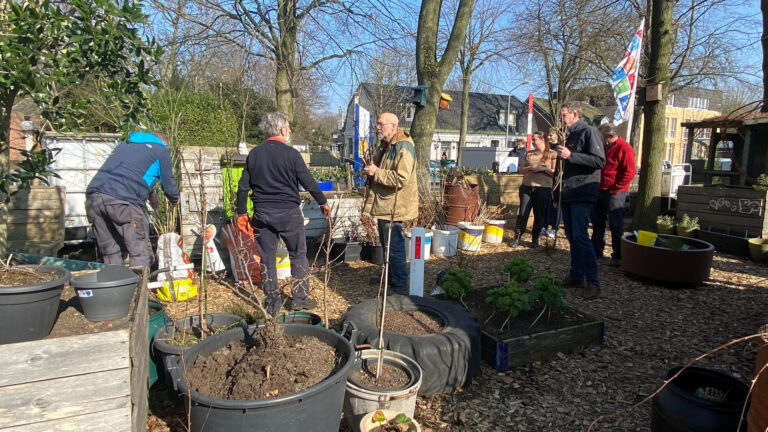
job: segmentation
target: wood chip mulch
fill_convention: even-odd
[[[415,417],[427,431],[585,431],[596,418],[626,409],[650,395],[663,383],[666,372],[674,366],[684,364],[734,339],[756,333],[762,325],[768,323],[768,266],[727,255],[715,254],[710,280],[697,288],[671,288],[631,279],[605,261],[600,261],[601,298],[585,301],[570,292],[565,302],[570,306],[604,320],[606,324],[606,343],[569,354],[560,353],[555,359],[499,372],[483,362],[481,373],[467,386],[451,394],[418,399]],[[474,274],[473,287],[497,286],[506,280],[500,269],[513,257],[524,256],[529,258],[537,274],[548,272],[565,277],[569,263],[568,244],[561,231],[557,251],[549,252],[543,248],[529,249],[525,240],[520,246],[510,247],[508,241],[495,245],[484,243],[480,251],[450,258],[434,257],[426,262],[425,293],[431,292],[438,272],[460,263]],[[349,306],[376,295],[378,287],[368,284],[368,279],[379,267],[365,262],[338,265],[332,270],[328,293],[328,313],[331,326],[338,326],[341,316]],[[753,378],[755,343],[745,342],[725,349],[702,360],[699,365],[721,370],[747,381]],[[592,431],[650,431],[650,401],[598,423]],[[227,311],[243,301],[225,286],[213,283],[209,291],[208,311]],[[152,431],[183,430],[180,419],[168,419],[169,430],[162,418],[151,416],[147,429]],[[166,305],[170,315],[181,317],[196,310],[196,301]],[[313,277],[311,296],[321,304],[323,283]],[[286,286],[283,292],[288,296],[291,290]],[[321,306],[314,313],[323,316]]]

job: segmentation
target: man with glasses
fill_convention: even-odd
[[[601,144],[603,140],[599,131],[586,123],[582,116],[581,106],[579,102],[566,102],[561,109],[561,119],[567,130],[565,145],[558,145],[556,149],[559,157],[563,159],[562,169],[561,192],[562,214],[566,235],[570,244],[570,272],[563,282],[566,287],[581,289],[581,294],[584,299],[592,299],[600,296],[597,262],[594,249],[588,233],[589,220],[598,195],[601,168],[605,165],[605,154]]]
[[[279,238],[284,241],[289,254],[293,282],[291,307],[295,311],[315,308],[318,304],[309,297],[309,264],[306,255],[306,240],[304,230],[304,217],[300,207],[301,203],[298,188],[299,183],[318,203],[326,218],[330,218],[330,209],[325,198],[298,151],[288,145],[291,131],[287,115],[278,111],[265,114],[259,126],[269,137],[266,141],[249,152],[243,172],[238,184],[237,201],[238,225],[246,227],[249,222],[247,212],[247,199],[250,191],[255,213],[251,221],[256,231],[256,241],[267,276],[262,285],[266,298],[266,308],[268,313],[275,315],[283,304],[277,281],[276,252]]]
[[[412,139],[403,130],[398,128],[399,121],[396,115],[391,113],[384,113],[379,116],[376,127],[380,141],[372,160],[366,160],[364,171],[369,177],[368,188],[363,213],[376,219],[381,243],[386,250],[390,227],[392,231],[389,258],[389,286],[393,288],[394,292],[407,293],[408,272],[402,222],[414,219],[418,216],[418,196],[417,179],[415,173],[415,148]],[[371,283],[379,283],[381,277],[377,275],[371,278]]]

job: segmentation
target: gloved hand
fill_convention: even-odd
[[[327,204],[325,205],[320,206],[320,208],[323,213],[326,220],[329,220],[331,215],[331,208]]]
[[[237,218],[236,223],[237,228],[241,231],[247,233],[249,233],[253,231],[252,227],[251,227],[248,215],[244,214],[240,214]]]

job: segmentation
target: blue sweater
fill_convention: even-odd
[[[238,214],[246,214],[248,193],[251,192],[251,198],[256,209],[288,209],[300,206],[301,202],[298,189],[299,184],[307,190],[320,205],[326,204],[327,200],[316,183],[299,152],[291,147],[279,141],[273,140],[268,140],[262,144],[252,149],[246,159],[246,164],[238,184],[237,199],[236,205]]]
[[[122,200],[143,207],[158,180],[166,196],[173,204],[179,201],[179,191],[172,170],[171,154],[161,139],[150,133],[140,132],[134,132],[129,135],[129,139],[118,144],[91,181],[87,187],[86,194],[99,192]]]

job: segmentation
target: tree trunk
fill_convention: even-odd
[[[466,141],[469,105],[469,93],[472,70],[471,65],[464,71],[462,91],[462,100],[460,124],[460,130],[458,147],[457,152],[457,166],[461,166],[461,148],[465,146]]]
[[[427,103],[425,107],[419,107],[415,110],[414,117],[410,130],[411,137],[416,145],[416,152],[417,166],[422,167],[427,167],[429,162],[432,139],[434,131],[442,87],[435,88],[436,84],[426,84],[430,86],[427,92]]]
[[[278,0],[278,25],[280,32],[280,37],[277,43],[275,88],[276,92],[276,110],[286,114],[291,122],[293,121],[295,96],[294,88],[295,80],[299,71],[296,62],[296,55],[298,47],[298,23],[296,13],[296,0]]]
[[[648,65],[647,88],[654,84],[659,83],[664,87],[660,100],[650,101],[646,99],[644,107],[645,117],[643,139],[642,164],[637,201],[637,205],[635,209],[632,224],[634,229],[648,229],[655,226],[655,220],[660,211],[659,200],[664,150],[664,127],[666,100],[668,91],[670,71],[669,67],[673,37],[673,14],[674,0],[653,0],[651,34],[650,56]]]
[[[763,58],[762,59],[763,83],[763,104],[760,112],[768,112],[768,34],[768,0],[761,0],[761,7],[763,26],[761,41]]]
[[[276,98],[276,110],[285,113],[292,122],[293,119],[293,110],[294,104],[293,91],[289,72],[285,68],[278,65],[275,82]]]
[[[17,93],[14,91],[0,91],[0,175],[5,175],[10,172],[10,124],[12,107]],[[0,257],[4,257],[7,250],[7,220],[8,209],[5,202],[6,196],[0,192]]]

